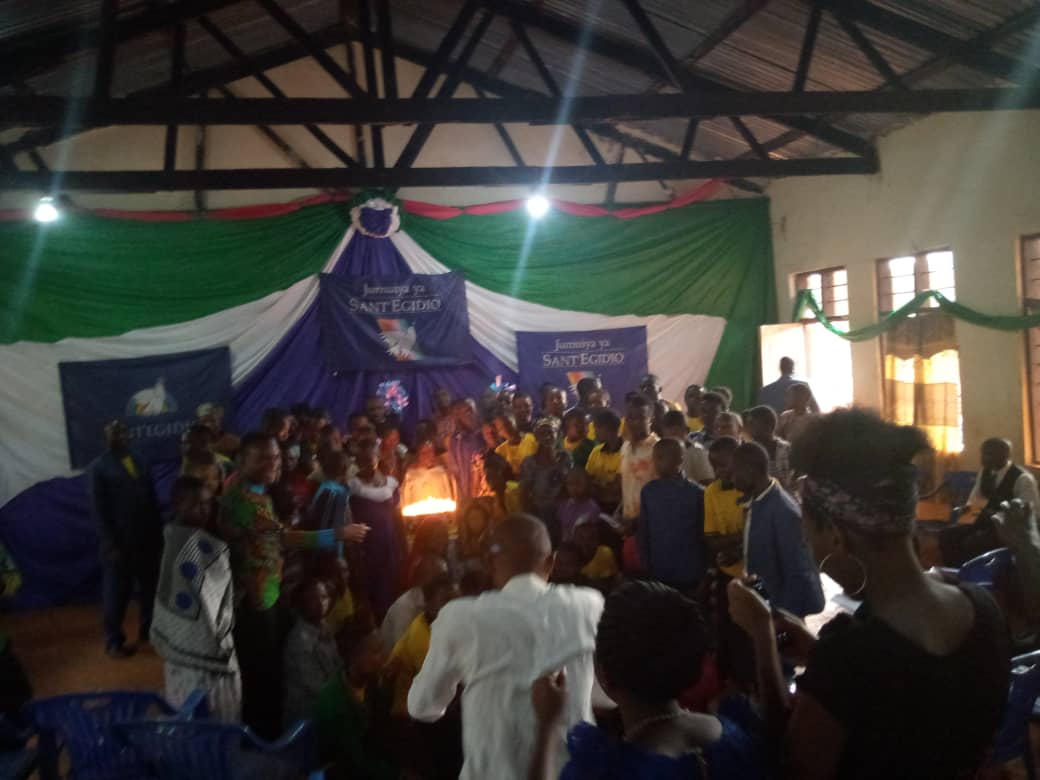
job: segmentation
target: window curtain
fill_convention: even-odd
[[[957,348],[954,318],[943,312],[928,312],[902,321],[883,336],[885,410],[890,419],[898,424],[915,425],[927,433],[936,452],[935,469],[940,472],[956,467],[956,458],[963,448],[961,416],[959,355]]]

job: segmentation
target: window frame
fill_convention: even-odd
[[[879,315],[884,318],[900,307],[886,308],[886,304],[891,305],[894,301],[896,295],[906,295],[904,292],[897,293],[892,290],[891,279],[905,278],[910,275],[896,276],[891,274],[889,264],[894,260],[906,257],[914,257],[914,289],[910,299],[924,292],[931,290],[930,279],[933,272],[928,268],[928,255],[940,253],[950,253],[953,258],[951,270],[954,276],[952,288],[939,288],[940,293],[944,290],[952,290],[953,294],[952,300],[956,299],[956,258],[949,246],[928,249],[891,257],[877,259],[875,266],[875,273],[877,288],[877,303]],[[926,309],[938,308],[937,303],[933,300],[924,305]]]
[[[819,275],[821,279],[819,304],[828,320],[833,323],[849,322],[850,301],[848,275],[847,266],[831,266],[825,268],[796,273],[793,276],[796,295],[803,290],[810,290],[815,289],[807,285],[803,286],[803,281],[814,275]],[[828,301],[827,292],[839,287],[845,287],[845,298],[839,299],[831,297]],[[806,324],[816,322],[816,317],[808,310],[803,310],[800,322]],[[841,284],[828,283],[837,272],[845,272],[845,282]],[[833,306],[838,303],[844,303],[846,311],[844,315],[836,314]]]

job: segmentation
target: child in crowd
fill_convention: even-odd
[[[744,414],[748,437],[752,440],[763,446],[769,456],[769,476],[777,480],[785,490],[789,490],[792,482],[793,472],[790,462],[791,445],[786,441],[776,436],[777,414],[771,407],[763,405],[752,408]]]
[[[726,436],[740,440],[744,430],[744,420],[740,414],[732,411],[724,411],[719,414],[716,426],[716,434],[715,438]]]
[[[334,638],[324,625],[324,620],[331,607],[331,599],[325,582],[316,576],[303,581],[294,594],[296,620],[285,642],[283,672],[285,691],[284,721],[287,727],[310,715],[317,696],[324,686],[343,670]]]
[[[787,397],[788,409],[781,414],[777,427],[777,434],[780,438],[793,444],[809,425],[818,415],[812,412],[813,395],[809,385],[802,382],[796,382],[787,389]]]
[[[184,461],[181,468],[180,475],[193,477],[197,478],[203,482],[213,497],[220,497],[223,487],[224,475],[214,453],[205,452]]]
[[[362,778],[369,780],[398,780],[400,774],[390,736],[390,710],[393,693],[382,682],[384,655],[378,633],[370,622],[356,618],[339,634],[338,643],[345,670],[335,676],[318,694],[312,712],[322,762],[331,765],[325,775],[331,779]]]
[[[689,430],[685,417],[682,412],[673,410],[664,415],[662,427],[662,438],[674,439],[682,444],[684,449],[683,471],[688,479],[699,484],[708,484],[714,479],[714,474],[711,468],[706,448],[698,441],[689,440]]]
[[[687,479],[683,472],[684,446],[677,440],[668,438],[657,443],[652,451],[657,478],[649,482],[642,490],[640,516],[636,532],[640,560],[646,573],[652,578],[689,594],[703,582],[707,559],[704,541],[704,509],[703,488]]]
[[[589,476],[592,494],[604,512],[610,514],[615,511],[621,499],[621,486],[620,471],[622,440],[620,434],[621,421],[617,414],[609,409],[602,409],[596,413],[594,418],[598,445],[590,453],[586,466],[586,472]]]
[[[563,450],[569,454],[575,466],[584,469],[590,454],[596,445],[588,436],[589,429],[587,413],[583,408],[574,408],[564,413],[562,428],[563,433],[562,446]]]
[[[562,585],[589,586],[589,582],[582,573],[583,561],[582,553],[578,546],[572,541],[564,541],[557,550],[554,564],[550,579],[550,583]]]
[[[520,488],[524,509],[540,518],[547,528],[554,547],[560,542],[560,529],[557,514],[557,504],[567,473],[571,467],[571,460],[567,453],[557,450],[556,445],[560,423],[553,417],[543,417],[536,422],[534,434],[538,445],[537,452],[525,460],[521,467]]]
[[[426,440],[419,444],[415,460],[405,473],[401,491],[402,505],[406,507],[410,505],[429,498],[446,499],[458,502],[458,495],[455,480],[449,471],[438,461],[434,441]]]
[[[580,572],[589,585],[605,592],[611,590],[618,579],[619,571],[613,550],[608,546],[600,544],[601,534],[601,524],[598,518],[584,518],[577,523],[574,531],[573,542],[578,549],[581,566]]]
[[[415,585],[403,593],[391,606],[383,620],[379,630],[384,649],[389,654],[413,620],[423,611],[425,603],[423,587],[434,578],[449,574],[449,567],[445,558],[436,556],[426,556],[419,561],[415,571]]]
[[[650,429],[652,416],[652,404],[646,397],[636,394],[630,398],[626,408],[627,439],[621,449],[621,462],[620,466],[622,497],[622,522],[625,529],[631,531],[639,517],[640,509],[640,496],[642,489],[654,476],[653,449],[659,439]]]
[[[379,452],[379,470],[386,475],[391,476],[400,483],[404,476],[405,457],[409,454],[407,448],[401,441],[400,427],[395,422],[387,421],[376,430],[380,439]]]
[[[709,552],[709,566],[718,567],[728,578],[739,577],[743,574],[743,548],[744,506],[741,501],[741,494],[733,485],[732,469],[733,455],[739,445],[736,439],[724,436],[714,442],[708,453],[717,478],[704,491],[704,528],[706,544]]]
[[[414,677],[419,673],[429,649],[431,628],[441,608],[450,601],[458,596],[458,591],[450,575],[444,572],[428,580],[422,587],[424,606],[422,612],[416,616],[394,646],[390,653],[385,674],[392,682],[394,689],[393,716],[407,718],[407,695]]]
[[[437,450],[432,440],[420,442],[415,460],[405,473],[405,483],[400,486],[400,505],[405,506],[430,498],[449,499],[453,501],[459,501],[459,493],[453,476],[437,459]],[[436,522],[447,523],[450,534],[455,535],[457,531],[452,512],[436,518]],[[416,525],[420,520],[405,517],[406,537],[414,539],[417,530]]]
[[[562,501],[558,510],[558,515],[561,531],[561,539],[565,542],[572,540],[574,529],[579,520],[586,518],[597,518],[600,513],[599,505],[590,495],[589,479],[584,469],[575,466],[567,475],[565,485],[567,497]]]
[[[164,529],[164,549],[150,638],[157,653],[164,661],[166,697],[174,706],[180,706],[197,688],[206,691],[210,715],[225,722],[238,722],[241,712],[241,679],[232,635],[233,615],[232,579],[228,546],[206,530],[212,516],[213,495],[202,481],[194,477],[182,476],[174,484],[171,497],[174,518]]]
[[[324,450],[319,457],[324,480],[320,484],[315,494],[303,524],[305,529],[312,530],[339,529],[352,522],[350,503],[350,490],[347,484],[350,461],[346,453],[341,450]],[[343,543],[337,547],[337,557],[343,557]]]
[[[494,451],[504,458],[510,466],[513,476],[519,475],[523,461],[528,457],[534,455],[537,450],[538,446],[532,433],[522,433],[517,426],[516,418],[510,413],[502,413],[495,418],[495,422],[499,436],[504,440]]]
[[[429,516],[418,526],[403,568],[402,590],[422,585],[419,568],[423,559],[432,557],[448,561],[450,569],[454,555],[447,521],[441,516]]]
[[[496,424],[493,420],[484,420],[480,427],[481,435],[487,451],[495,452],[502,442],[502,438],[499,434]]]
[[[325,625],[331,635],[335,637],[343,627],[355,614],[355,607],[352,594],[349,587],[349,569],[345,560],[333,557],[327,557],[319,568],[318,573],[326,584],[331,604],[329,611],[325,618]]]
[[[358,578],[366,597],[370,600],[377,619],[381,619],[395,597],[400,575],[402,544],[398,531],[396,514],[400,499],[397,479],[379,472],[375,441],[363,440],[358,447],[357,464],[358,474],[349,484],[351,512],[355,522],[366,525],[370,529],[362,545],[360,558],[357,562]]]
[[[465,509],[460,524],[459,541],[457,549],[457,556],[459,567],[463,571],[482,567],[488,539],[492,529],[492,515],[489,506],[489,497],[480,497],[472,501]]]
[[[687,410],[686,415],[687,427],[691,433],[696,433],[703,429],[703,422],[701,418],[701,403],[702,389],[700,385],[692,384],[686,388],[684,395],[684,401]]]
[[[532,396],[526,393],[517,393],[513,399],[513,413],[515,417],[518,430],[524,433],[533,433],[533,420],[534,404]]]

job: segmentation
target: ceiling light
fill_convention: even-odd
[[[526,207],[529,214],[533,219],[539,219],[547,214],[550,208],[550,201],[542,195],[538,194],[528,198],[526,202]]]
[[[41,198],[34,211],[33,216],[36,222],[45,223],[50,223],[59,219],[61,214],[55,203],[54,198],[48,196]]]

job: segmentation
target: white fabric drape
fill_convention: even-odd
[[[310,276],[283,290],[251,302],[186,322],[131,331],[117,336],[98,338],[67,338],[54,343],[20,342],[0,347],[0,364],[3,380],[0,384],[0,418],[4,432],[0,440],[0,506],[37,481],[71,474],[58,369],[59,362],[131,358],[224,346],[230,346],[233,384],[243,380],[277,345],[283,336],[315,301],[318,293],[318,276]],[[349,229],[323,268],[329,272],[354,234]]]
[[[563,310],[528,302],[491,291],[466,281],[467,304],[471,334],[480,344],[513,369],[517,369],[516,331],[571,331],[608,329],[645,325],[647,330],[649,370],[661,378],[665,398],[681,401],[687,385],[704,383],[726,326],[724,318],[702,315],[611,316],[585,312]],[[451,269],[430,255],[403,231],[391,236],[391,240],[413,272],[427,274],[445,273]]]
[[[318,297],[318,277],[314,275],[256,301],[182,323],[143,329],[105,338],[69,338],[53,343],[20,342],[0,347],[0,420],[4,436],[0,437],[0,506],[38,481],[71,474],[58,369],[59,362],[131,358],[229,345],[231,352],[233,384],[241,381],[267,356]],[[592,330],[647,325],[649,369],[661,377],[666,398],[680,400],[687,384],[704,382],[722,336],[725,319],[699,315],[611,316],[557,309],[512,298],[466,282],[471,333],[479,343],[512,368],[517,368],[515,331],[559,331]],[[390,238],[413,272],[435,274],[450,271],[401,231]],[[322,270],[330,272],[355,232],[349,229]]]

